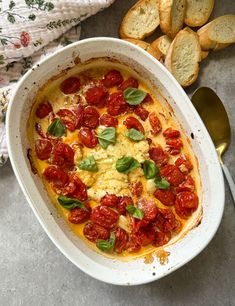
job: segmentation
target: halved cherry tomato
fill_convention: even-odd
[[[152,133],[155,135],[157,135],[161,130],[162,129],[161,124],[158,118],[156,113],[155,112],[151,112],[149,115],[149,121],[152,129]]]
[[[123,122],[123,123],[127,128],[128,129],[134,128],[135,129],[139,131],[143,134],[145,133],[143,132],[145,132],[142,124],[134,117],[127,117]]]
[[[119,91],[120,92],[115,92],[110,95],[107,102],[107,110],[108,114],[113,116],[117,116],[126,112],[127,111],[129,106],[128,105],[124,99],[123,93]]]
[[[81,141],[86,147],[90,148],[94,148],[98,143],[98,139],[94,130],[91,129],[86,127],[84,127],[80,129],[79,133],[79,137]]]
[[[118,203],[118,199],[119,200],[117,196],[114,194],[107,194],[101,198],[101,202],[100,200],[101,205],[112,207],[116,207]]]
[[[99,113],[94,107],[90,106],[89,106],[85,108],[83,114],[83,121],[82,125],[89,128],[95,129],[99,124],[99,117],[100,117]]]
[[[161,177],[163,177],[173,186],[177,186],[182,183],[185,179],[185,177],[183,173],[174,165],[165,165],[160,169],[160,173]]]
[[[176,186],[176,191],[177,193],[185,191],[189,191],[193,192],[195,189],[195,183],[192,177],[190,176],[188,176],[177,188]]]
[[[138,252],[141,248],[140,243],[139,245],[136,241],[135,242],[131,236],[129,240],[127,243],[127,249],[129,253],[134,253]]]
[[[89,222],[84,226],[83,231],[83,233],[86,238],[92,242],[96,242],[99,239],[107,240],[108,239],[110,234],[108,230],[103,227],[91,222]]]
[[[95,86],[88,89],[85,96],[88,104],[93,105],[99,108],[103,108],[105,106],[106,102],[106,98],[108,94],[106,89],[104,86],[100,85],[101,86]]]
[[[166,141],[167,149],[168,152],[172,155],[176,155],[180,153],[181,149],[183,146],[182,140],[180,139],[170,139]]]
[[[114,251],[119,254],[127,248],[127,243],[129,239],[129,235],[128,234],[125,230],[119,227],[114,232],[116,238],[115,242]]]
[[[130,183],[129,186],[131,192],[134,196],[138,197],[142,194],[143,190],[143,184],[139,181],[138,181],[134,183]]]
[[[66,167],[72,167],[74,164],[74,152],[73,150],[69,145],[59,141],[60,142],[55,143],[51,153],[51,156],[49,161],[51,164]]]
[[[118,87],[118,89],[122,90],[122,91],[126,90],[126,89],[131,87],[132,88],[137,88],[139,87],[139,83],[138,80],[132,77],[129,77],[129,78],[121,83]]]
[[[135,107],[134,108],[134,113],[141,118],[141,120],[145,121],[148,117],[149,115],[149,113],[143,106],[139,105]]]
[[[171,190],[167,190],[157,189],[156,191],[155,189],[154,195],[161,203],[167,206],[171,206],[175,204],[175,200],[176,196],[175,195]]]
[[[67,173],[61,168],[54,166],[49,166],[44,170],[43,175],[47,181],[51,182],[56,188],[60,188],[65,186],[69,181],[69,177]]]
[[[118,120],[110,115],[108,114],[102,114],[100,118],[99,117],[99,121],[100,125],[103,125],[107,127],[116,127],[118,124]]]
[[[142,103],[146,103],[151,104],[154,102],[153,99],[149,93],[148,92]]]
[[[169,128],[168,128],[163,132],[163,136],[167,138],[176,138],[180,137],[180,132],[177,130],[172,129],[170,126]]]
[[[66,196],[78,199],[81,201],[86,201],[88,197],[87,192],[87,188],[86,186],[77,175],[73,174],[69,176],[69,182],[63,189],[62,188],[60,193]]]
[[[188,192],[180,192],[178,195],[177,193],[175,207],[176,212],[181,218],[186,219],[197,209],[199,201],[197,196],[195,193],[186,191]]]
[[[78,207],[71,210],[70,211],[68,217],[69,222],[76,224],[80,224],[83,223],[89,219],[91,211],[91,208],[89,204],[87,203],[85,203],[85,208],[78,208]]]
[[[110,71],[104,75],[103,80],[102,78],[102,83],[105,87],[110,88],[119,85],[123,82],[123,78],[120,72],[116,70],[112,70]]]
[[[119,216],[118,212],[117,212],[106,206],[99,205],[99,206],[94,207],[92,210],[91,216],[91,220],[95,223],[107,229],[111,229],[115,227]]]
[[[74,110],[75,115],[76,113],[77,120],[77,124],[76,128],[80,128],[82,126],[83,122],[84,109],[85,109],[83,105],[79,104],[78,104],[76,108]]]
[[[138,208],[142,210],[144,213],[144,220],[151,221],[152,221],[156,218],[157,212],[158,210],[155,202],[151,199],[144,198],[140,198],[138,201]]]
[[[153,241],[155,237],[155,232],[154,227],[150,225],[151,226],[149,226],[145,228],[140,228],[139,231],[132,234],[132,239],[138,244],[142,246],[146,246],[147,245]]]
[[[49,158],[52,150],[52,146],[51,142],[47,139],[38,139],[35,144],[35,150],[37,157],[41,160],[45,160]]]
[[[188,156],[186,155],[181,155],[175,162],[175,164],[179,169],[182,173],[187,174],[193,169],[193,166]]]
[[[166,244],[170,241],[171,237],[171,233],[169,232],[165,232],[167,233],[159,231],[158,231],[155,233],[155,237],[154,240],[152,244],[153,246],[158,247],[162,246]]]
[[[118,201],[117,208],[120,214],[125,215],[126,215],[126,206],[129,205],[133,205],[133,201],[131,197],[125,196],[121,196],[123,197],[119,197]]]
[[[73,131],[75,130],[78,124],[78,120],[76,114],[70,110],[66,109],[60,109],[57,113],[57,114],[61,119],[62,122],[68,130]]]
[[[159,230],[166,233],[172,231],[176,226],[177,225],[174,213],[169,209],[162,209],[158,208],[158,213],[156,219],[155,223],[154,221],[154,226]]]
[[[36,116],[41,119],[45,117],[51,112],[52,112],[52,108],[51,104],[47,101],[44,102],[40,104],[39,105],[36,110]]]
[[[72,94],[78,91],[79,91],[81,84],[79,79],[75,77],[70,77],[66,79],[60,84],[60,90],[65,94]]]
[[[159,167],[163,166],[167,164],[169,159],[169,155],[164,151],[160,145],[153,146],[155,147],[150,148],[149,153],[150,159],[152,159],[158,167]]]

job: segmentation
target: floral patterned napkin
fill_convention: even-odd
[[[80,22],[86,18],[109,6],[114,0],[17,0],[0,0],[0,167],[4,164],[8,157],[5,134],[5,127],[4,123],[7,107],[10,97],[11,92],[15,84],[25,72],[40,59],[54,52],[55,50],[78,40],[80,35]]]

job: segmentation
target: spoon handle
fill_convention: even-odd
[[[235,206],[235,184],[231,175],[226,165],[222,163],[221,164],[222,168],[225,176],[229,185],[230,189],[233,199],[233,202]]]

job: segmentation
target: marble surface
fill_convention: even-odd
[[[235,305],[235,211],[229,190],[226,183],[226,201],[224,214],[220,228],[209,246],[197,257],[179,270],[160,280],[146,285],[131,287],[120,287],[109,285],[93,279],[82,272],[64,257],[47,236],[38,222],[26,201],[19,187],[9,161],[6,166],[0,170],[0,302],[0,306],[19,305],[107,305],[140,305],[161,305],[165,306],[172,305]],[[235,179],[235,158],[234,154],[235,146],[235,67],[235,45],[220,52],[211,54],[201,65],[199,81],[186,91],[190,94],[199,86],[209,86],[216,90],[223,101],[228,113],[233,133],[231,146],[224,159]],[[84,22],[82,28],[82,38],[97,36],[117,36],[119,23],[125,11],[135,0],[117,0],[111,7]],[[235,4],[234,0],[217,1],[213,15],[217,16],[227,13],[235,13]]]

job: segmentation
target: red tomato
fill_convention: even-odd
[[[174,229],[173,230],[176,234],[180,233],[182,229],[183,225],[181,221],[177,219],[176,218],[175,223],[176,225]]]
[[[104,86],[100,85],[102,86],[95,86],[88,89],[86,93],[86,100],[88,104],[93,105],[99,108],[103,108],[105,106],[106,102],[106,98],[108,94],[107,91]]]
[[[99,117],[100,117],[99,113],[94,107],[90,106],[89,106],[85,108],[83,114],[83,121],[82,125],[89,128],[95,129],[99,124]]]
[[[104,227],[104,228],[111,229],[115,227],[118,220],[119,215],[118,212],[115,211],[110,208],[105,206],[100,205],[98,206],[97,206],[92,209],[91,218],[92,221],[97,224]]]
[[[119,197],[118,204],[117,203],[117,208],[120,214],[125,215],[126,215],[126,206],[129,205],[133,205],[133,201],[131,197],[125,196],[121,196],[123,197]]]
[[[110,234],[108,230],[103,227],[98,225],[91,222],[89,222],[84,226],[83,231],[83,233],[86,238],[92,242],[96,242],[99,239],[107,240],[108,239]]]
[[[75,108],[74,113],[76,114],[77,120],[77,124],[76,128],[80,128],[82,126],[83,122],[84,109],[85,109],[83,105],[80,104]]]
[[[188,156],[186,155],[182,155],[175,161],[175,165],[179,168],[179,170],[185,174],[188,174],[193,168],[193,166]]]
[[[116,240],[115,241],[114,251],[119,254],[127,248],[127,242],[128,244],[129,237],[128,233],[123,229],[119,227],[115,230],[114,234],[115,233]]]
[[[117,116],[124,113],[128,110],[128,105],[124,99],[123,93],[119,91],[120,92],[115,92],[110,95],[107,102],[107,111],[109,115],[113,116]]]
[[[160,169],[160,176],[165,178],[171,185],[176,186],[177,186],[182,183],[185,179],[185,177],[183,173],[174,165],[166,165]]]
[[[138,80],[132,77],[129,78],[121,83],[118,87],[118,89],[122,90],[122,91],[126,90],[126,89],[131,87],[132,88],[137,88],[139,87],[139,83]]]
[[[143,190],[143,186],[141,182],[139,181],[138,181],[134,183],[130,183],[129,186],[130,190],[132,194],[133,195],[137,197],[138,197],[142,194]]]
[[[168,152],[172,155],[176,155],[180,153],[182,146],[183,148],[183,144],[181,140],[182,139],[170,139],[166,141],[167,149]]]
[[[151,112],[149,115],[149,121],[152,129],[152,133],[155,135],[157,135],[161,130],[162,129],[161,124],[158,118],[156,113],[155,112]]]
[[[144,213],[144,219],[148,221],[152,221],[156,218],[157,212],[158,211],[157,208],[156,204],[152,199],[142,198],[138,200],[138,208],[142,210]]]
[[[157,145],[153,147],[149,150],[149,155],[151,160],[152,159],[158,167],[160,167],[166,165],[168,162],[169,158],[168,154],[164,151],[160,145]]]
[[[54,166],[49,166],[44,170],[43,174],[46,180],[52,183],[56,188],[60,188],[65,186],[68,182],[69,181],[69,177],[67,173],[61,168]]]
[[[151,104],[154,102],[150,94],[148,92],[145,98],[142,103],[146,103]]]
[[[176,191],[177,193],[185,191],[189,191],[193,192],[195,189],[195,183],[192,177],[190,176],[188,176],[184,182],[183,180],[183,184],[182,182],[177,188],[176,186]]]
[[[143,134],[145,133],[143,132],[145,132],[142,124],[134,117],[127,117],[123,122],[123,123],[127,128],[128,129],[134,128],[135,129],[139,131]]]
[[[171,233],[169,232],[165,232],[167,233],[158,231],[155,233],[155,237],[154,240],[152,244],[153,246],[158,247],[162,246],[166,244],[170,241],[171,237]]]
[[[116,70],[112,70],[105,74],[105,75],[102,80],[103,85],[108,88],[110,88],[119,85],[123,82],[123,78],[120,72]]]
[[[175,204],[175,194],[170,190],[165,190],[157,189],[156,191],[155,189],[154,195],[161,203],[167,206],[171,206]]]
[[[69,183],[63,189],[62,188],[60,193],[66,196],[78,199],[81,201],[86,201],[88,197],[87,192],[87,188],[85,184],[81,181],[79,177],[74,174],[69,176]]]
[[[100,202],[101,204],[102,205],[112,207],[116,207],[118,202],[118,197],[116,195],[112,194],[106,194],[106,195],[102,197]]]
[[[134,113],[138,116],[139,116],[141,120],[145,121],[148,118],[149,114],[149,113],[143,106],[139,105],[135,107],[134,108]]]
[[[69,145],[62,142],[56,142],[52,150],[51,156],[49,162],[52,164],[60,166],[68,167],[72,167],[74,164],[74,152],[72,148]]]
[[[163,133],[164,137],[169,138],[176,138],[180,137],[180,132],[177,130],[175,130],[170,127],[166,129]]]
[[[43,138],[47,138],[42,129],[41,125],[38,123],[35,124],[35,129],[38,135]]]
[[[132,236],[131,238],[127,243],[127,249],[129,253],[134,253],[138,252],[141,248],[140,244],[139,244],[135,241],[132,239]]]
[[[70,77],[66,79],[60,84],[60,90],[65,94],[72,94],[78,91],[79,91],[80,87],[80,80],[78,78],[74,77]]]
[[[185,219],[187,218],[197,209],[199,200],[196,194],[192,192],[185,191],[180,193],[176,196],[176,201],[175,208],[176,212],[181,218]]]
[[[69,222],[76,224],[80,224],[88,220],[90,216],[91,210],[90,206],[87,202],[86,205],[85,203],[86,209],[82,208],[78,208],[78,207],[71,210],[70,211],[68,217]]]
[[[41,160],[45,160],[49,158],[52,150],[52,145],[50,141],[46,139],[38,139],[36,142],[35,146],[35,150],[37,157]]]
[[[86,147],[90,148],[94,148],[98,143],[98,139],[94,130],[91,129],[86,127],[84,127],[80,129],[79,133],[79,137],[81,141]]]
[[[113,117],[108,114],[103,114],[99,119],[100,126],[101,125],[103,125],[107,127],[116,127],[118,125],[118,121],[117,119]]]
[[[146,246],[147,245],[153,241],[155,236],[155,231],[153,227],[154,226],[149,226],[146,228],[140,228],[138,232],[132,234],[132,239],[138,244],[142,246]]]
[[[57,114],[61,119],[62,122],[68,130],[73,131],[75,130],[78,124],[78,120],[76,114],[73,112],[67,109],[60,109],[57,113]]]
[[[147,141],[149,145],[149,147],[152,143],[153,142],[152,139],[148,138],[146,138]]]
[[[176,226],[177,225],[174,213],[169,209],[162,209],[158,208],[158,212],[156,220],[154,224],[157,229],[165,233],[173,230]]]
[[[51,104],[47,101],[44,102],[40,104],[39,105],[36,110],[36,116],[41,119],[45,117],[51,112],[52,112],[52,108]]]

